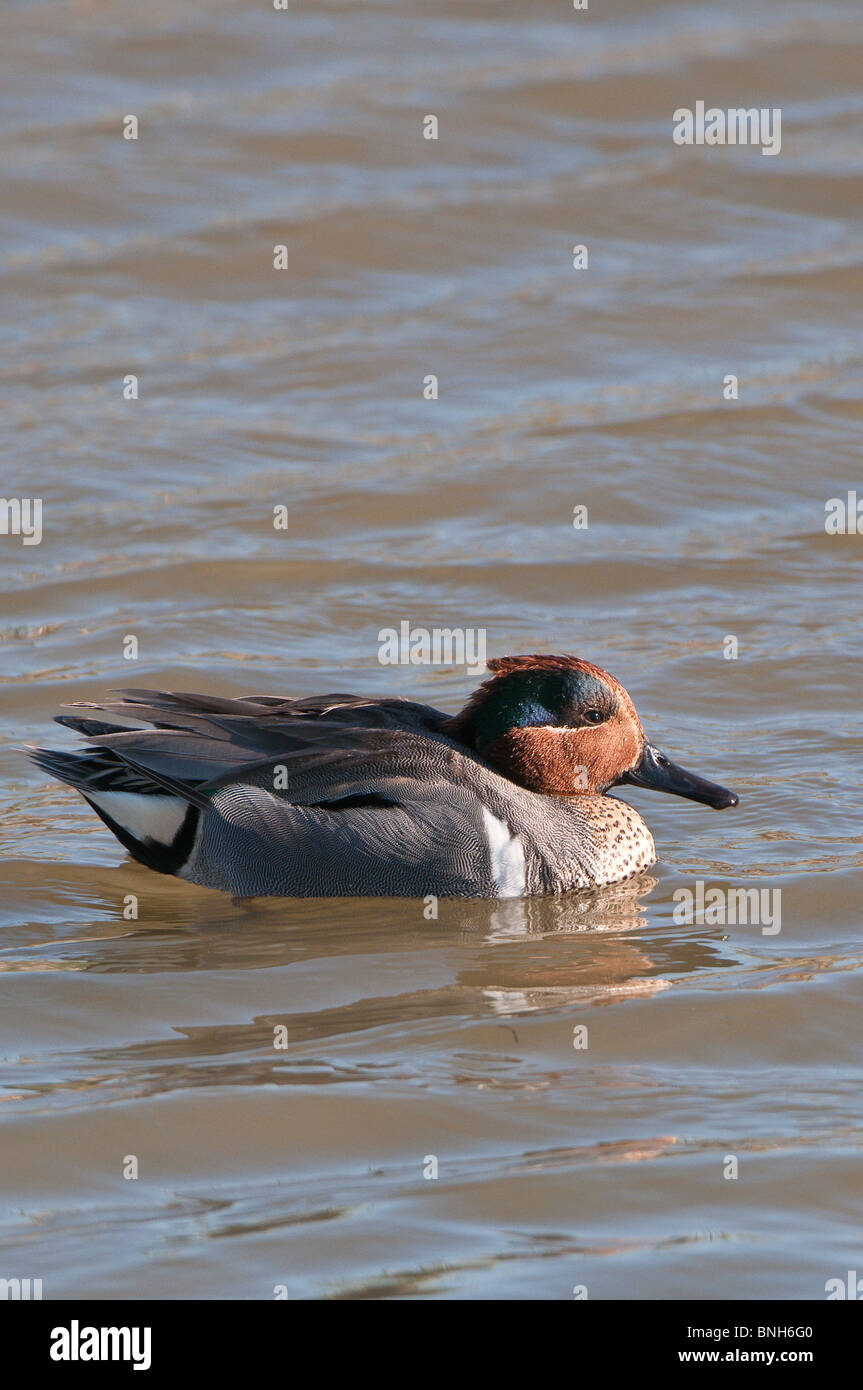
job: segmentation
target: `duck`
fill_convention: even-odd
[[[738,795],[678,766],[648,741],[629,693],[609,672],[577,656],[537,654],[491,658],[488,675],[456,715],[407,699],[334,694],[300,698],[265,696],[220,697],[175,691],[124,689],[103,703],[76,702],[55,720],[84,737],[84,745],[72,751],[41,748],[27,750],[40,769],[77,790],[130,854],[149,869],[245,899],[264,896],[315,897],[517,898],[601,887],[623,881],[650,867],[657,859],[652,834],[637,811],[610,791],[626,785],[670,793],[720,810],[738,804]]]

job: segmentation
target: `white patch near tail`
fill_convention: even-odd
[[[80,788],[87,798],[101,808],[119,825],[138,840],[152,840],[161,845],[171,846],[185,818],[188,805],[183,799],[167,795],[152,795],[128,792],[94,791],[88,788]]]
[[[489,845],[492,874],[498,896],[502,898],[513,898],[523,896],[525,891],[526,873],[524,850],[519,838],[512,834],[506,822],[493,815],[487,808],[483,806],[482,814]]]

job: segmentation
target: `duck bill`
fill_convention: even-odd
[[[663,753],[645,741],[640,761],[635,767],[623,775],[620,782],[677,795],[720,810],[738,804],[738,796],[731,791],[687,771],[674,763]]]

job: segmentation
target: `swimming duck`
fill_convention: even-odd
[[[737,804],[736,794],[679,768],[647,741],[629,694],[615,678],[594,664],[572,656],[527,655],[489,660],[490,675],[456,716],[402,698],[373,699],[342,694],[296,699],[263,696],[234,698],[132,689],[116,692],[122,699],[66,706],[153,725],[149,730],[81,714],[57,716],[57,721],[86,736],[89,747],[74,753],[35,748],[30,755],[41,768],[77,789],[135,859],[155,870],[242,897],[263,895],[516,897],[606,885],[626,879],[656,861],[653,837],[637,811],[607,792],[622,783],[669,792],[719,809]]]

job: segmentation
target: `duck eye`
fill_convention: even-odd
[[[583,716],[588,723],[596,725],[602,723],[604,718],[603,714],[598,710],[594,709],[590,709],[583,712]]]

